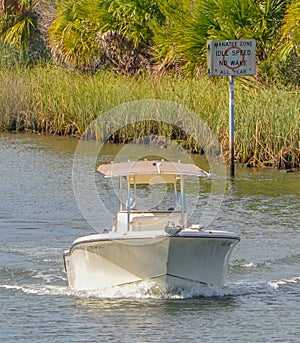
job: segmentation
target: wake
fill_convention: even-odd
[[[180,288],[172,289],[168,292],[163,292],[155,282],[151,281],[144,281],[133,284],[106,288],[90,291],[76,291],[67,286],[55,285],[18,285],[0,284],[0,288],[1,292],[5,291],[12,292],[19,292],[24,294],[44,296],[64,296],[86,299],[137,299],[172,299],[176,300],[181,299],[206,298],[241,297],[246,295],[269,294],[280,292],[284,292],[291,286],[300,293],[300,276],[287,279],[274,280],[268,281],[244,282],[229,283],[223,287],[206,286],[197,284],[183,284]]]

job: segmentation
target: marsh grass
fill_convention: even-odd
[[[149,99],[162,99],[178,103],[187,107],[205,121],[217,136],[223,148],[224,154],[228,158],[228,124],[229,120],[228,99],[228,78],[209,78],[189,79],[178,76],[167,76],[155,79],[148,76],[136,78],[105,72],[90,76],[68,71],[52,66],[28,69],[0,70],[0,131],[26,131],[50,134],[82,136],[90,123],[103,113],[119,105],[136,100]],[[300,94],[298,90],[291,90],[266,89],[262,87],[245,87],[236,77],[235,90],[235,139],[236,161],[253,166],[276,166],[282,168],[299,167],[300,161]],[[189,134],[163,122],[157,123],[149,120],[140,122],[122,128],[111,137],[111,141],[127,143],[144,135],[158,135],[176,139],[188,150],[199,152],[201,148]],[[105,139],[95,128],[92,137],[99,139]]]

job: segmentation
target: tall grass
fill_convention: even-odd
[[[71,135],[82,136],[89,124],[101,114],[123,103],[141,99],[164,99],[184,105],[201,117],[218,137],[226,156],[228,156],[228,115],[228,80],[224,78],[213,79],[209,78],[189,79],[178,76],[154,79],[149,76],[131,78],[113,73],[105,72],[90,76],[64,70],[50,65],[49,67],[36,67],[32,69],[0,70],[0,131],[26,131],[62,135]],[[267,89],[260,87],[245,88],[236,78],[235,97],[235,140],[236,160],[255,166],[299,167],[300,162],[300,94],[298,90],[289,90]],[[192,138],[164,123],[155,123],[148,121],[125,127],[112,137],[116,141],[127,142],[144,134],[156,133],[160,135],[176,136],[189,150],[200,150],[201,146],[195,145]]]

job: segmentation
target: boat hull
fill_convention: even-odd
[[[148,280],[152,280],[165,290],[169,291],[181,285],[185,281],[217,286],[221,286],[225,283],[229,260],[233,248],[239,241],[238,237],[228,234],[219,235],[211,232],[210,233],[184,234],[173,236],[163,235],[144,237],[110,238],[103,235],[93,235],[74,243],[70,250],[64,254],[64,258],[69,286],[77,290],[93,290]]]

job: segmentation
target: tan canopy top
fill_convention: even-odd
[[[107,178],[124,176],[130,179],[130,183],[150,183],[148,184],[157,183],[163,183],[174,182],[177,176],[184,175],[201,177],[210,175],[194,164],[190,164],[177,162],[161,161],[133,161],[131,162],[125,162],[106,164],[100,165],[97,170],[105,177]]]

